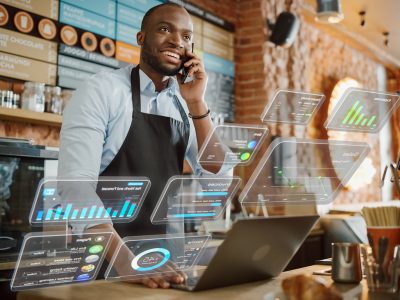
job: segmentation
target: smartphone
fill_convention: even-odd
[[[185,83],[186,80],[188,76],[189,71],[191,66],[187,67],[183,67],[182,70],[182,77],[181,82],[182,84]],[[192,52],[193,54],[194,48],[194,43],[192,43],[191,53]],[[188,59],[185,59],[184,63],[188,61],[191,58],[186,58]]]

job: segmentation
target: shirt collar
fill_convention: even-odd
[[[149,92],[156,93],[155,88],[155,86],[151,79],[147,76],[147,74],[140,69],[139,70],[140,83],[140,87],[141,93],[142,93],[146,91]],[[170,89],[170,91],[175,92],[178,86],[177,80],[174,76],[170,76],[168,82],[166,89]]]

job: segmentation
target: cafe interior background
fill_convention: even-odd
[[[367,203],[394,205],[399,198],[399,193],[389,176],[381,187],[381,179],[384,168],[391,162],[395,162],[400,151],[400,110],[395,110],[379,133],[358,133],[327,130],[324,125],[333,108],[348,87],[356,87],[368,90],[395,93],[400,90],[400,28],[397,13],[400,9],[400,2],[396,0],[376,0],[340,1],[344,19],[335,20],[336,14],[324,18],[317,13],[317,0],[217,0],[194,0],[183,3],[194,18],[196,52],[203,56],[210,79],[207,97],[214,119],[224,120],[226,124],[261,124],[260,116],[278,89],[324,94],[326,99],[307,126],[277,123],[268,125],[270,133],[263,148],[250,166],[236,168],[235,172],[246,181],[253,172],[262,153],[267,149],[272,137],[290,137],[331,140],[365,141],[370,145],[371,151],[358,170],[331,205],[317,209],[342,214],[339,218],[353,215],[345,212],[358,212]],[[51,90],[59,97],[55,101],[63,101],[62,106],[66,106],[73,90],[86,78],[97,71],[120,67],[121,63],[138,63],[139,50],[134,37],[145,9],[135,2],[157,2],[153,1],[107,1],[116,3],[114,15],[101,14],[93,5],[82,6],[82,1],[66,0],[30,0],[0,0],[2,9],[6,8],[10,17],[0,16],[0,87],[2,98],[0,110],[0,137],[28,139],[39,145],[58,150],[62,120],[61,111],[46,105],[41,108],[33,107],[23,101],[28,81],[44,83],[48,87],[60,86],[62,91]],[[300,28],[289,48],[271,43],[272,25],[283,11],[290,11],[298,17]],[[332,238],[322,225],[317,238],[311,239],[292,267],[303,266],[327,255],[327,237]],[[315,214],[315,207],[289,206],[268,207],[268,215]],[[110,34],[74,17],[74,9],[83,12],[83,16],[93,17],[113,26]],[[77,37],[90,33],[91,42],[107,41],[111,47],[95,47],[67,34],[63,36],[61,28],[69,25]],[[29,46],[11,43],[13,36],[45,44],[45,52],[29,51]],[[25,224],[18,216],[8,217],[6,206],[0,206],[1,227]],[[13,18],[21,10],[32,16],[33,28],[25,33],[25,25],[18,27]],[[39,30],[38,23],[44,19],[50,19],[57,29],[53,36]],[[32,188],[24,177],[12,179],[27,191]],[[71,47],[85,52],[67,52],[68,44]],[[0,257],[3,249],[10,249],[7,245],[0,248]],[[12,101],[5,100],[12,91]],[[191,173],[186,164],[185,173]],[[6,271],[2,270],[4,277],[8,276]],[[94,59],[89,53],[98,55]],[[3,230],[2,235],[11,234]]]

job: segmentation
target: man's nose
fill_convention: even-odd
[[[183,40],[179,33],[175,33],[170,35],[170,43],[174,45],[174,46],[178,48],[182,48],[184,47]]]

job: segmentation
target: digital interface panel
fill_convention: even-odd
[[[355,88],[349,88],[342,96],[330,115],[329,119],[325,122],[325,128],[333,130],[367,132],[375,133],[379,131],[385,123],[391,114],[399,106],[399,96],[400,95],[368,91]]]
[[[124,243],[114,255],[107,269],[105,276],[106,280],[113,280],[124,279],[134,277],[143,277],[169,274],[187,270],[194,266],[200,256],[210,237],[208,235],[200,236],[194,235],[192,236],[182,236],[178,237],[170,236],[160,236],[148,238],[146,237],[128,237],[123,239]]]
[[[342,141],[320,140],[310,140],[291,138],[277,138],[270,146],[246,185],[239,198],[242,205],[266,204],[299,203],[297,204],[310,203],[326,204],[332,202],[339,191],[348,181],[370,151],[368,144]]]
[[[112,232],[101,232],[77,234],[68,234],[64,233],[44,233],[46,234],[34,233],[28,234],[24,239],[18,261],[12,278],[11,287],[13,291],[52,286],[63,284],[86,282],[95,279],[109,245],[110,240],[112,236]]]
[[[213,220],[220,217],[226,206],[236,194],[242,180],[238,177],[232,177],[200,176],[175,176],[170,179],[166,185],[154,210],[151,216],[152,223],[189,222],[196,220]]]
[[[32,225],[51,224],[63,224],[71,221],[87,223],[108,220],[115,222],[129,222],[135,219],[145,198],[150,187],[150,181],[146,178],[132,178],[124,180],[118,179],[109,179],[99,178],[99,180],[52,180],[46,179],[41,182],[37,190],[34,203],[30,215],[30,221]]]
[[[222,163],[238,165],[249,164],[257,153],[262,143],[268,134],[268,128],[260,126],[250,125],[220,125],[216,126],[212,132],[207,138],[199,152],[198,158],[198,162],[205,165],[222,164]]]
[[[278,90],[273,99],[263,112],[261,118],[262,122],[269,123],[286,123],[302,125],[307,125],[313,116],[325,99],[325,96],[322,94],[308,93],[296,91]]]

